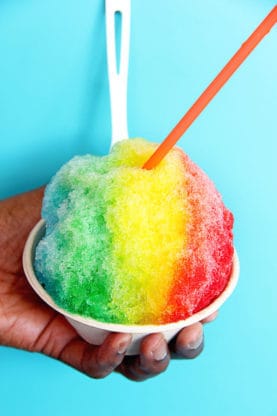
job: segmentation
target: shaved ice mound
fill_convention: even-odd
[[[233,216],[223,203],[220,195],[207,175],[188,158],[181,149],[174,148],[156,168],[147,170],[141,168],[158,146],[143,139],[129,139],[115,144],[109,155],[102,157],[88,155],[75,157],[61,168],[46,188],[43,204],[42,215],[46,223],[46,234],[36,247],[35,270],[41,284],[57,304],[67,311],[104,322],[132,325],[163,324],[183,320],[207,306],[223,292],[231,275],[234,249],[232,232]]]

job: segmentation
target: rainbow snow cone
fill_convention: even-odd
[[[162,325],[186,319],[211,304],[226,289],[232,270],[234,250],[232,239],[233,216],[223,203],[221,197],[208,177],[180,149],[174,148],[157,167],[150,171],[140,168],[158,146],[141,139],[132,139],[117,143],[108,156],[100,157],[88,155],[74,158],[62,167],[47,187],[43,204],[42,216],[46,223],[46,235],[38,242],[35,253],[35,271],[40,283],[59,307],[70,313],[107,323],[129,325]]]

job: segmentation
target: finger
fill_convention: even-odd
[[[58,358],[64,362],[93,378],[101,378],[105,377],[115,370],[121,363],[123,359],[127,349],[131,342],[131,335],[127,334],[110,334],[105,340],[101,346],[93,346],[80,339],[79,337],[71,341],[63,350]]]
[[[155,376],[161,373],[166,369],[168,365],[170,360],[170,356],[168,348],[167,343],[162,335],[158,333],[152,334],[143,339],[141,344],[140,351],[140,355],[133,357],[125,357],[122,363],[117,370],[128,378],[134,381],[143,381],[147,379]]]
[[[192,325],[181,330],[175,339],[171,341],[170,345],[172,352],[172,358],[183,359],[181,358],[190,359],[197,357],[202,351],[204,347],[204,339],[203,328],[202,324],[198,322]]]
[[[202,325],[203,324],[211,322],[216,319],[218,315],[218,311],[216,311],[201,321]]]

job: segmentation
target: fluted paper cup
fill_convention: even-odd
[[[33,265],[35,256],[35,250],[38,243],[45,233],[45,224],[44,220],[40,220],[30,233],[25,245],[23,256],[23,265],[26,276],[29,283],[42,300],[65,317],[83,339],[92,344],[97,345],[101,345],[109,333],[115,332],[124,333],[130,333],[132,336],[132,343],[127,351],[127,355],[134,355],[139,353],[140,344],[143,338],[152,333],[162,333],[165,339],[169,341],[183,328],[200,321],[207,317],[217,310],[227,299],[231,294],[235,288],[239,277],[239,261],[236,251],[234,252],[232,272],[228,283],[225,289],[210,305],[196,313],[186,319],[171,323],[159,325],[129,325],[106,323],[68,312],[57,305],[45,290],[37,279]]]

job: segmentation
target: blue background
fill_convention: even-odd
[[[277,30],[276,26],[223,89],[181,140],[179,144],[212,178],[235,217],[235,242],[241,262],[241,276],[237,290],[221,311],[219,318],[205,328],[206,350],[197,360],[172,362],[168,370],[158,378],[139,384],[124,379],[118,374],[103,380],[92,380],[64,365],[44,356],[0,347],[1,374],[0,381],[1,415],[73,415],[80,414],[153,415],[277,415],[276,390],[276,344],[277,282],[276,251],[277,169],[276,165],[277,53]],[[109,98],[106,67],[104,7],[104,0],[1,0],[0,8],[0,197],[6,197],[47,183],[51,175],[74,154],[92,153],[104,154],[109,150],[110,126]],[[216,74],[276,3],[270,0],[193,0],[132,0],[132,29],[129,73],[128,106],[130,137],[141,136],[160,142]]]

